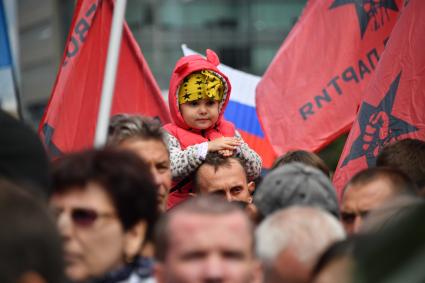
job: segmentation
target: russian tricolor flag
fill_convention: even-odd
[[[260,125],[256,110],[255,97],[255,90],[257,85],[261,78],[232,68],[220,63],[218,67],[222,72],[228,76],[232,86],[232,91],[229,102],[225,111],[224,116],[226,120],[233,122],[235,126],[249,146],[259,154],[262,158],[264,168],[270,168],[274,162],[275,154],[271,146],[265,137],[265,136]],[[183,44],[182,48],[184,55],[199,54]]]

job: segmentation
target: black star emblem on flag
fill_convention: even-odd
[[[396,78],[391,84],[389,90],[381,101],[376,107],[366,102],[363,102],[358,117],[358,121],[360,128],[360,133],[352,145],[349,155],[344,160],[341,166],[342,168],[352,160],[356,159],[362,156],[366,156],[368,167],[375,166],[376,157],[382,147],[393,140],[397,140],[402,135],[419,130],[415,126],[393,115],[392,111],[401,75],[401,71]]]
[[[353,4],[355,6],[356,12],[359,22],[361,34],[362,39],[366,31],[368,25],[371,20],[374,19],[375,29],[376,31],[382,24],[383,26],[385,17],[389,18],[388,13],[388,9],[395,11],[399,11],[397,5],[394,0],[335,0],[331,5],[329,9],[333,9],[345,5],[349,5]]]

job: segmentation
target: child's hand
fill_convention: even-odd
[[[232,156],[234,151],[232,150],[219,150],[218,153],[225,157],[227,157]]]
[[[241,145],[241,143],[240,139],[232,137],[221,137],[209,142],[208,143],[208,150],[209,152],[213,152],[223,150],[227,150],[231,151],[235,150],[237,146]]]

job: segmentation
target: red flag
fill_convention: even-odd
[[[50,152],[55,155],[65,152],[75,151],[92,146],[94,137],[101,94],[113,9],[112,0],[78,0],[60,69],[48,104],[39,128],[39,132]],[[164,124],[170,121],[168,109],[162,98],[159,88],[140,50],[126,23],[123,31],[118,68],[111,114],[122,113],[135,113],[158,117]]]
[[[365,93],[357,118],[347,140],[336,171],[334,177],[334,182],[337,188],[339,196],[343,187],[355,173],[365,168],[375,166],[376,156],[384,145],[400,139],[411,138],[425,140],[425,54],[424,50],[425,42],[425,0],[409,0],[405,6],[393,31],[374,75]]]
[[[264,131],[279,156],[289,150],[300,149],[318,151],[343,133],[349,130],[355,118],[357,108],[364,90],[377,64],[378,59],[384,48],[384,44],[396,21],[402,0],[324,0],[322,1],[309,1],[300,19],[286,39],[257,87],[256,105]]]

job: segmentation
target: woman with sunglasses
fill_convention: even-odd
[[[151,282],[152,269],[151,262],[138,257],[147,235],[152,230],[157,217],[156,189],[148,167],[143,161],[130,152],[105,149],[100,151],[91,150],[66,156],[55,162],[53,170],[52,187],[53,193],[50,199],[51,206],[57,217],[57,224],[63,240],[66,269],[66,274],[72,282],[131,283]]]

